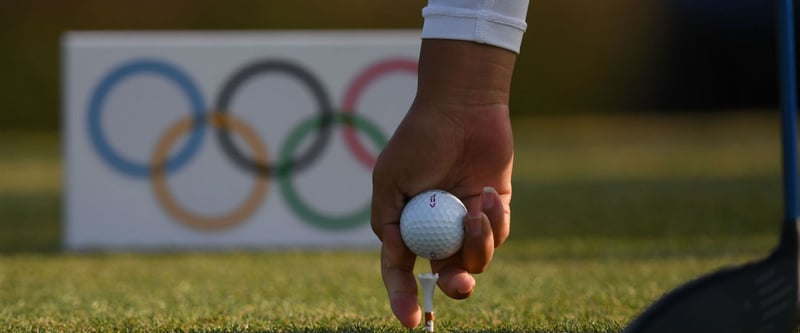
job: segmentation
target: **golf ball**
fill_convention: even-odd
[[[443,259],[453,255],[461,248],[464,236],[464,230],[463,221],[467,213],[467,209],[457,197],[445,191],[437,190],[430,190],[421,193],[412,198],[403,209],[400,220],[400,229],[402,238],[409,249],[419,256],[429,259]]]

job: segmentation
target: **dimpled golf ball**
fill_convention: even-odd
[[[429,190],[416,195],[407,203],[402,212],[400,222],[401,237],[409,249],[419,256],[429,259],[442,259],[452,256],[461,248],[464,236],[463,220],[467,213],[467,209],[459,199],[450,193],[439,190]]]

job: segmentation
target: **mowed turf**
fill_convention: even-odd
[[[695,276],[726,265],[737,264],[765,255],[776,242],[781,213],[779,129],[776,112],[701,115],[571,116],[515,120],[516,150],[512,234],[506,245],[499,249],[488,271],[477,276],[478,288],[470,299],[457,301],[436,294],[437,331],[514,332],[618,332],[633,316],[661,294]],[[2,332],[60,331],[91,332],[407,332],[392,318],[380,277],[378,251],[285,251],[202,253],[107,253],[69,254],[60,252],[60,160],[57,134],[7,133],[0,135],[0,323]],[[421,259],[417,271],[428,271]]]

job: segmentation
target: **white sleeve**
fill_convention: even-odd
[[[422,32],[422,39],[451,39],[471,41],[498,46],[519,53],[523,35],[527,27],[526,18],[529,0],[429,0],[427,5],[422,11],[424,22]]]

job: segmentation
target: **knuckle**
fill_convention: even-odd
[[[486,263],[474,263],[467,265],[466,269],[468,273],[473,274],[479,274],[484,273],[488,266],[488,262],[484,262]]]

